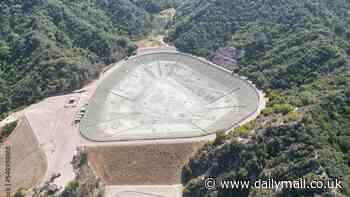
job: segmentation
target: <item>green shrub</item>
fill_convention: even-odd
[[[5,58],[6,58],[9,53],[9,47],[6,42],[5,42],[1,40],[0,41],[0,59]]]
[[[300,98],[301,100],[303,105],[308,105],[312,103],[312,96],[313,94],[309,91],[304,91],[300,94]]]
[[[299,119],[300,115],[298,112],[291,111],[293,112],[290,112],[286,115],[285,120],[285,121],[290,122],[297,121]]]
[[[4,127],[1,132],[0,137],[0,142],[4,142],[2,141],[5,140],[13,131],[17,126],[17,121],[10,123],[4,126]]]
[[[87,165],[88,160],[87,153],[86,152],[82,152],[80,156],[81,156],[80,159],[78,167],[80,168],[81,167],[85,165],[86,163]]]
[[[16,192],[13,196],[14,197],[25,197],[26,196],[24,192],[23,193],[23,189],[20,189],[17,191]]]
[[[246,124],[245,124],[233,129],[230,133],[232,136],[236,137],[245,135],[255,127],[256,123],[257,122],[254,121],[250,122]]]
[[[67,186],[66,186],[64,190],[60,195],[60,197],[71,197],[80,196],[78,195],[79,183],[76,181],[73,181],[69,182]]]
[[[350,115],[350,106],[345,106],[344,109],[344,113],[348,115]]]
[[[273,107],[272,106],[274,112],[277,113],[281,113],[285,115],[294,110],[294,107],[289,104],[274,104]]]
[[[265,108],[262,112],[263,115],[267,116],[271,115],[274,111],[272,107],[269,107]]]

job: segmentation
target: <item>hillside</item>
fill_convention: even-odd
[[[14,1],[4,0],[0,4],[0,115],[4,116],[6,112],[31,103],[47,96],[68,91],[80,87],[88,81],[96,77],[103,66],[121,59],[134,51],[136,46],[128,40],[145,35],[151,27],[151,15],[146,11],[128,0],[99,1],[95,0],[76,1],[60,0],[40,0],[30,1],[22,0]]]
[[[176,8],[185,2],[191,0],[129,0],[137,6],[141,8],[150,13],[157,14],[163,10],[170,8]]]
[[[176,14],[173,22],[169,26],[166,41],[172,43],[182,51],[212,59],[220,51],[234,57],[237,64],[234,68],[234,72],[247,77],[266,93],[269,100],[268,106],[256,120],[235,129],[229,135],[219,134],[215,142],[206,145],[183,167],[182,182],[185,186],[184,197],[226,197],[230,196],[249,197],[266,197],[331,196],[336,192],[337,196],[350,196],[350,57],[350,2],[346,0],[228,0],[128,0],[2,0],[0,6],[0,120],[8,112],[35,102],[45,97],[66,92],[81,87],[90,80],[96,78],[103,67],[132,54],[137,47],[130,41],[145,37],[151,31],[154,15],[167,8],[176,8]],[[213,177],[218,181],[226,179],[255,181],[259,179],[292,180],[303,178],[307,180],[341,180],[343,189],[307,189],[259,190],[253,189],[208,191],[204,188],[203,177]],[[238,142],[237,136],[244,140]],[[225,52],[225,47],[231,50]]]
[[[205,196],[296,196],[331,195],[331,189],[317,190],[289,190],[275,191],[247,190],[208,192],[203,187],[202,177],[213,177],[219,180],[229,178],[239,180],[252,180],[272,178],[276,180],[294,180],[300,178],[324,180],[341,180],[344,187],[337,192],[346,196],[350,195],[350,157],[349,153],[350,125],[350,74],[349,69],[350,39],[350,2],[343,0],[327,0],[323,1],[305,0],[256,1],[250,0],[215,0],[209,1],[199,0],[186,3],[179,8],[167,40],[174,43],[180,50],[212,59],[218,50],[224,47],[233,47],[238,65],[234,71],[249,78],[267,93],[270,100],[267,108],[257,120],[233,131],[227,136],[220,135],[215,143],[208,145],[194,157],[190,161],[184,168],[183,182],[186,187],[184,197]],[[251,139],[247,144],[241,144],[235,140],[236,135]]]

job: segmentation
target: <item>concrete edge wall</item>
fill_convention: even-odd
[[[92,102],[91,98],[94,98],[98,89],[99,89],[101,84],[105,78],[112,74],[120,67],[127,63],[127,61],[136,59],[145,56],[155,55],[162,54],[176,55],[180,55],[197,59],[204,64],[208,65],[228,74],[244,83],[253,89],[255,93],[258,98],[258,102],[254,111],[247,115],[248,116],[243,117],[236,123],[232,126],[228,128],[213,131],[205,134],[189,136],[190,137],[162,138],[152,138],[142,139],[134,138],[136,139],[118,140],[112,140],[94,139],[90,136],[84,135],[81,124],[79,124],[79,131],[82,137],[88,140],[96,142],[104,142],[131,141],[154,140],[178,139],[195,138],[207,136],[215,134],[221,132],[229,133],[231,130],[249,122],[255,119],[265,107],[266,103],[265,95],[262,91],[258,90],[256,86],[250,81],[241,76],[238,75],[203,58],[193,55],[177,51],[154,51],[142,54],[123,59],[112,66],[103,76],[98,79],[98,86],[96,91],[95,91],[90,99],[89,104]]]

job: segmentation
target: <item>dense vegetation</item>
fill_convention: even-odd
[[[162,11],[163,10],[170,8],[177,8],[183,2],[188,0],[179,1],[181,0],[131,0],[134,4],[150,13],[156,14]]]
[[[0,4],[0,116],[13,109],[36,101],[46,96],[67,91],[81,87],[85,83],[96,76],[103,66],[129,55],[134,51],[135,47],[129,40],[146,34],[150,26],[150,17],[148,13],[128,0],[99,1],[95,0],[76,1],[60,0],[37,0],[33,1],[21,0],[3,0]]]
[[[213,177],[219,180],[225,179],[250,180],[273,178],[277,180],[293,180],[300,178],[324,180],[331,179],[340,179],[344,187],[338,191],[346,196],[350,196],[350,152],[350,74],[349,69],[350,39],[350,2],[343,0],[280,0],[276,1],[230,0],[199,0],[186,3],[179,8],[172,28],[167,39],[183,51],[211,58],[219,48],[228,46],[235,47],[238,55],[238,67],[235,72],[248,77],[268,94],[270,100],[267,107],[256,121],[235,130],[229,136],[219,135],[217,141],[206,146],[184,167],[183,182],[186,187],[184,197],[219,196],[312,196],[316,194],[332,196],[330,189],[320,190],[300,190],[266,191],[250,189],[233,191],[226,190],[210,192],[205,190],[202,177]],[[247,143],[240,143],[235,140],[237,135],[252,139]]]

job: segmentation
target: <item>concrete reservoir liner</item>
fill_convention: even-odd
[[[90,100],[83,118],[80,124],[80,131],[82,135],[91,140],[98,141],[116,141],[150,139],[161,139],[195,137],[203,136],[230,129],[249,117],[257,111],[259,103],[259,95],[254,86],[239,77],[219,68],[212,64],[199,58],[178,52],[157,52],[133,57],[115,66],[110,72],[100,83],[94,95]]]

